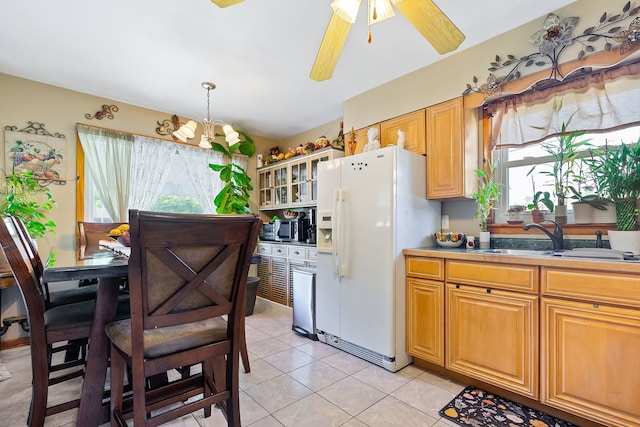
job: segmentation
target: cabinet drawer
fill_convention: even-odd
[[[271,255],[273,256],[287,257],[287,247],[284,245],[274,245],[272,246]]]
[[[410,256],[406,258],[406,275],[408,276],[433,279],[438,280],[444,280],[444,260],[437,258],[430,258],[412,257]]]
[[[274,245],[268,244],[258,243],[256,248],[256,252],[261,255],[269,255],[271,254],[272,246]]]
[[[539,272],[538,266],[511,264],[507,265],[505,264],[467,261],[447,260],[446,267],[446,281],[449,283],[474,285],[492,288],[530,292],[538,292]]]
[[[307,251],[307,259],[311,261],[317,261],[318,253],[317,248],[308,248]]]
[[[597,271],[543,267],[542,270],[541,287],[543,295],[550,296],[557,296],[576,299],[636,307],[640,307],[640,281],[638,275]]]
[[[301,246],[288,246],[288,252],[287,250],[288,257],[293,258],[298,258],[305,259],[306,255],[306,248],[305,248]]]

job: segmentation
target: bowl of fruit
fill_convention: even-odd
[[[294,211],[290,210],[284,210],[283,212],[283,216],[287,219],[295,219],[298,215],[298,213]]]
[[[123,224],[118,227],[113,229],[109,232],[108,236],[117,241],[124,246],[130,247],[130,243],[129,224]]]
[[[464,243],[465,239],[465,233],[444,232],[434,233],[434,235],[437,244],[442,247],[460,247]]]

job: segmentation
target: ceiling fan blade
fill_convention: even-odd
[[[392,0],[394,4],[398,9],[441,55],[454,50],[464,41],[465,36],[445,14],[430,0]]]
[[[321,81],[330,79],[335,68],[342,49],[346,40],[352,24],[341,18],[334,12],[327,27],[327,28],[311,71],[310,78],[317,81]]]
[[[241,2],[245,0],[210,0],[219,7],[222,8],[234,5]]]

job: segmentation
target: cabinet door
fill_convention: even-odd
[[[306,265],[304,258],[289,258],[288,269],[288,289],[287,304],[289,307],[293,307],[293,271],[295,267],[305,267]]]
[[[446,349],[446,367],[450,369],[534,399],[538,397],[538,296],[471,286],[447,284]]]
[[[273,169],[268,169],[266,170],[262,170],[258,172],[258,180],[259,202],[261,208],[270,206],[273,204],[272,197]]]
[[[398,135],[399,130],[404,131],[406,140],[404,148],[408,150],[422,155],[426,154],[425,147],[425,114],[424,110],[419,110],[396,118],[385,121],[380,124],[381,136],[381,146],[393,145],[397,145]]]
[[[407,353],[423,360],[444,366],[444,283],[430,280],[407,278]]]
[[[258,286],[257,295],[263,298],[271,300],[271,261],[270,257],[262,255],[261,263],[257,265],[257,276],[261,279]]]
[[[304,205],[308,203],[310,198],[309,183],[309,163],[307,159],[300,161],[291,163],[290,167],[291,175],[291,203],[295,205]]]
[[[465,154],[463,108],[462,97],[426,108],[426,142],[427,164],[427,198],[432,199],[456,198],[465,196]]]
[[[288,293],[289,289],[288,282],[288,265],[287,258],[282,257],[271,257],[271,277],[272,281],[271,286],[271,300],[282,305],[288,305],[289,297]]]
[[[541,397],[542,403],[570,412],[609,426],[640,426],[640,392],[638,386],[640,379],[640,310],[611,307],[603,305],[542,298],[541,351],[541,374],[542,378]]]
[[[289,202],[288,190],[289,188],[289,170],[288,165],[283,165],[274,167],[273,172],[273,199],[273,203],[275,206],[282,205],[287,205]]]

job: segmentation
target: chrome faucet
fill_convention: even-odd
[[[555,226],[553,234],[543,226],[538,223],[533,223],[527,224],[523,226],[523,230],[526,231],[533,227],[539,228],[542,231],[550,238],[553,244],[553,250],[555,251],[564,250],[564,240],[563,231],[560,225],[554,221],[546,220],[542,222],[552,222]]]

